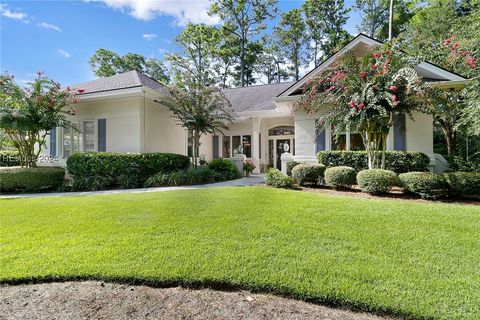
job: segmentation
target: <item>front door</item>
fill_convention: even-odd
[[[290,144],[290,140],[288,139],[277,139],[276,142],[276,168],[280,170],[281,170],[281,156],[285,151],[286,153],[285,149],[291,147]],[[286,143],[289,146],[287,147],[286,147]]]

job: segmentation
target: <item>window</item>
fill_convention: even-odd
[[[230,140],[230,136],[222,136],[222,157],[225,158],[230,158],[231,156],[231,149]]]
[[[63,128],[63,157],[68,157],[73,154],[80,151],[83,138],[82,134],[79,131],[79,127],[78,123],[72,123],[72,126],[69,128]]]
[[[293,135],[295,134],[294,127],[292,126],[279,126],[269,130],[269,136],[288,135]]]
[[[251,136],[249,135],[244,135],[242,138],[243,153],[247,158],[251,158]]]
[[[66,158],[73,154],[77,152],[91,152],[95,151],[95,141],[96,137],[95,130],[95,121],[91,120],[87,120],[74,123],[73,122],[71,127],[62,129],[61,141],[62,151],[63,157]]]
[[[350,133],[350,151],[358,151],[365,150],[365,148],[362,136],[358,133]]]
[[[251,158],[252,146],[251,135],[239,135],[235,136],[222,136],[222,158],[228,158],[234,155],[238,151],[242,151],[247,158]]]
[[[337,135],[332,135],[331,148],[331,150],[339,150],[337,151],[347,150],[347,144],[346,133],[341,134]]]
[[[87,152],[91,152],[95,151],[95,131],[94,133],[95,127],[95,123],[92,119],[87,121],[83,121],[83,138],[84,146],[83,151]]]
[[[241,136],[232,136],[232,147],[234,151],[239,149],[239,148],[241,145]]]
[[[335,136],[332,132],[331,146],[331,150],[344,151],[358,151],[365,150],[365,148],[361,134],[357,133],[346,132]]]

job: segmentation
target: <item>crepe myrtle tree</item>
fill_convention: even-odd
[[[62,89],[59,83],[43,75],[43,73],[39,72],[37,78],[26,87],[22,87],[17,84],[12,75],[4,74],[0,75],[0,126],[12,142],[13,146],[19,151],[20,163],[22,167],[35,167],[37,159],[45,146],[45,142],[48,131],[55,127],[62,127],[66,128],[72,126],[67,116],[77,113],[72,104],[79,102],[75,94],[85,92],[81,89],[75,90],[69,87]]]
[[[411,117],[412,111],[420,109],[423,89],[421,80],[413,68],[414,62],[397,49],[393,43],[375,49],[359,59],[351,52],[347,52],[330,67],[306,84],[302,98],[297,103],[297,108],[312,114],[320,114],[320,108],[327,107],[327,111],[319,116],[317,123],[318,129],[325,129],[332,125],[333,134],[337,135],[348,130],[355,130],[361,134],[368,156],[368,168],[384,168],[387,135],[393,124],[393,117],[397,114]]]
[[[164,102],[172,112],[174,117],[182,127],[186,128],[192,134],[193,146],[193,159],[194,167],[197,168],[197,161],[199,154],[200,139],[202,135],[210,133],[216,133],[228,129],[228,124],[233,121],[233,110],[230,103],[222,93],[219,88],[213,86],[207,87],[192,77],[184,73],[181,81],[170,87],[170,92],[172,99]]]

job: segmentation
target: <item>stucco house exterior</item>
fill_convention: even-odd
[[[46,154],[55,157],[61,166],[72,152],[108,151],[113,152],[170,152],[189,155],[191,147],[191,140],[187,131],[175,122],[164,102],[170,98],[167,89],[156,81],[136,71],[129,72],[80,84],[74,86],[86,90],[79,95],[80,103],[75,106],[77,114],[71,118],[78,130],[58,128],[52,130],[47,140]],[[296,110],[293,106],[302,93],[302,86],[347,51],[351,51],[360,57],[381,43],[364,35],[359,35],[342,49],[303,77],[299,81],[228,89],[223,91],[234,110],[235,120],[224,134],[202,136],[200,150],[207,160],[232,157],[238,148],[242,145],[243,153],[256,164],[256,171],[263,171],[268,167],[281,167],[281,154],[287,150],[296,161],[316,162],[316,152],[323,150],[360,150],[364,148],[360,135],[354,132],[347,132],[335,141],[330,131],[317,132],[315,126],[316,117]],[[433,153],[433,120],[431,116],[423,113],[415,113],[413,119],[396,119],[388,137],[387,150],[420,151],[429,155],[433,166],[440,166],[442,159]],[[446,88],[464,87],[467,79],[427,62],[421,62],[415,69],[426,81],[433,81]]]

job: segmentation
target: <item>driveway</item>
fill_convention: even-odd
[[[56,192],[46,193],[24,194],[0,195],[0,199],[27,198],[57,196],[73,196],[92,195],[111,194],[134,193],[159,192],[181,190],[198,189],[220,187],[233,187],[238,186],[238,187],[258,185],[263,184],[265,180],[263,174],[253,174],[249,177],[244,177],[239,179],[215,183],[201,185],[185,186],[158,187],[154,188],[125,189],[111,190],[80,192]]]

